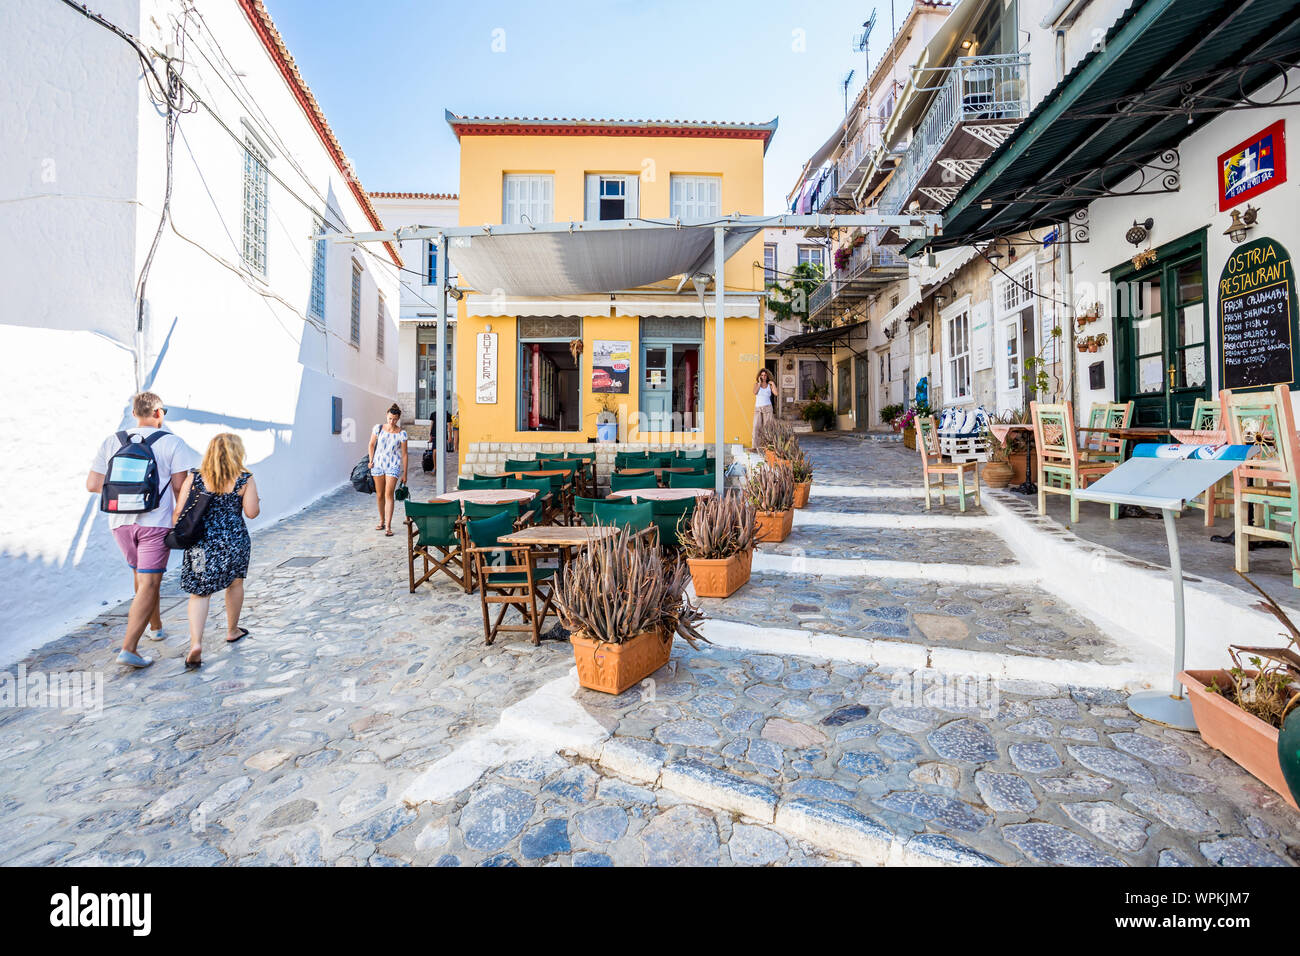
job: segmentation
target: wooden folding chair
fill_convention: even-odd
[[[636,537],[641,537],[651,544],[657,543],[659,530],[654,521],[654,511],[652,502],[646,501],[635,503],[628,499],[609,499],[597,501],[594,506],[594,516],[596,523],[615,526],[628,529]]]
[[[1300,491],[1297,472],[1300,467],[1300,447],[1288,387],[1280,384],[1273,391],[1246,394],[1223,390],[1220,394],[1221,419],[1227,427],[1230,443],[1257,445],[1261,451],[1233,472],[1235,568],[1242,573],[1249,572],[1249,539],[1254,538],[1286,542],[1290,547],[1294,586],[1300,587],[1300,560],[1292,527],[1282,530],[1275,527],[1278,521],[1292,526],[1300,515]]]
[[[1111,461],[1122,463],[1125,459],[1127,440],[1119,437],[1110,436],[1103,432],[1086,432],[1078,444],[1081,457],[1089,461]],[[1124,403],[1095,403],[1090,407],[1089,428],[1128,428],[1135,404],[1131,401]]]
[[[1228,441],[1228,433],[1222,422],[1220,401],[1198,398],[1195,403],[1190,427],[1191,431],[1204,433],[1204,437],[1198,436],[1196,440],[1212,443],[1223,443]],[[1205,527],[1213,527],[1215,517],[1227,517],[1232,498],[1231,478],[1225,478],[1210,486],[1200,499],[1188,502],[1188,507],[1205,511]]]
[[[465,533],[475,565],[475,574],[479,585],[486,645],[491,645],[499,632],[520,632],[529,634],[534,645],[538,645],[546,617],[553,611],[555,567],[538,568],[538,559],[561,557],[556,549],[542,550],[523,545],[501,545],[499,539],[513,530],[513,523],[507,512],[494,516],[465,522]],[[512,607],[521,615],[522,623],[506,624],[504,619]],[[490,611],[492,605],[500,608],[493,621]]]
[[[408,552],[408,574],[411,593],[441,570],[467,592],[473,588],[473,567],[466,562],[460,526],[461,510],[458,501],[422,503],[405,500],[405,506]],[[416,578],[416,558],[423,560],[423,574]]]
[[[981,504],[978,461],[973,459],[959,462],[945,460],[940,453],[935,416],[916,417],[917,437],[916,446],[920,452],[925,499],[925,510],[931,510],[931,494],[937,490],[941,506],[946,506],[947,477],[956,476],[960,511],[965,512],[967,496],[973,495],[976,506]],[[966,480],[969,473],[972,482],[971,491],[967,490]],[[937,489],[933,486],[932,478],[937,478]]]
[[[1078,447],[1076,427],[1074,423],[1072,403],[1046,404],[1035,401],[1030,404],[1033,423],[1038,466],[1039,514],[1046,515],[1046,494],[1068,495],[1070,502],[1070,522],[1077,523],[1079,519],[1079,504],[1076,493],[1112,470],[1121,463],[1110,450],[1099,452],[1100,458],[1093,458]],[[1109,513],[1112,520],[1118,518],[1118,505],[1110,504]]]

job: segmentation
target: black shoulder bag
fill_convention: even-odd
[[[171,549],[184,550],[196,545],[202,538],[204,533],[204,516],[213,496],[210,491],[200,489],[192,478],[189,493],[173,528],[169,530],[163,542]]]

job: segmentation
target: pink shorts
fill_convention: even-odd
[[[113,534],[130,567],[138,573],[163,573],[167,567],[170,551],[164,541],[169,528],[165,527],[148,527],[133,524],[114,529]]]

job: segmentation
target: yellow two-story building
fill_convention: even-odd
[[[470,289],[458,301],[456,345],[460,473],[492,471],[506,458],[570,450],[599,450],[602,463],[617,450],[713,444],[716,433],[714,304],[695,276],[683,275],[630,289],[593,287],[578,294],[554,296],[519,294],[512,288]],[[777,125],[664,121],[557,120],[463,117],[448,112],[446,119],[460,141],[460,224],[475,226],[655,219],[704,224],[725,214],[762,214],[764,154]],[[750,444],[754,379],[763,362],[761,233],[727,258],[724,289],[723,420],[726,443]],[[455,272],[457,251],[454,239],[449,250]]]

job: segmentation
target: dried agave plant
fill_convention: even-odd
[[[721,559],[746,552],[754,546],[756,535],[756,512],[754,507],[739,494],[733,492],[701,499],[688,520],[684,521],[679,534],[683,553],[688,559]]]
[[[601,642],[622,643],[645,631],[660,631],[670,640],[673,634],[681,635],[693,647],[698,647],[697,641],[708,641],[696,629],[704,614],[685,595],[690,578],[689,567],[681,560],[665,561],[662,550],[623,528],[618,534],[591,544],[569,563],[555,588],[554,601],[562,626]]]
[[[1222,694],[1242,709],[1272,726],[1280,728],[1288,712],[1300,704],[1300,632],[1282,607],[1247,576],[1237,572],[1266,602],[1263,608],[1276,617],[1289,633],[1290,641],[1286,647],[1249,647],[1231,644],[1228,649],[1234,666],[1228,670],[1232,688],[1221,688],[1213,681],[1207,688],[1210,692]],[[1251,676],[1243,665],[1243,655],[1255,673]]]
[[[775,465],[763,465],[753,471],[746,477],[743,489],[744,498],[759,512],[779,512],[793,509],[794,478],[791,466],[780,462]]]
[[[811,481],[813,476],[813,465],[811,460],[796,442],[792,452],[787,456],[793,476],[794,483],[798,484]]]
[[[771,450],[780,457],[784,457],[792,443],[797,447],[797,441],[792,426],[783,419],[774,418],[769,422],[761,423],[754,436],[754,448],[761,451]]]

